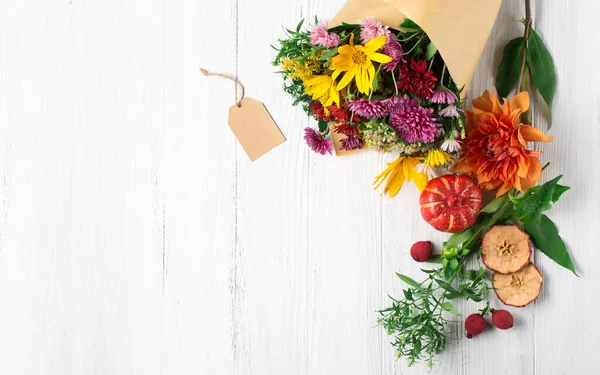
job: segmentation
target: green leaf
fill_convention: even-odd
[[[398,273],[396,273],[397,277],[401,279],[402,281],[408,285],[413,287],[420,288],[420,284],[411,278],[405,275]]]
[[[329,132],[329,126],[328,122],[323,120],[319,120],[318,123],[318,127],[319,131],[321,134],[325,134]]]
[[[299,23],[296,28],[296,32],[299,32],[304,22],[304,19],[302,19]]]
[[[467,279],[472,281],[476,279],[477,277],[477,271],[473,270],[465,270],[467,271],[463,271],[463,277]]]
[[[566,246],[559,234],[556,225],[545,215],[541,215],[539,221],[524,223],[524,230],[530,235],[535,246],[541,251],[558,264],[573,272],[578,277]]]
[[[430,42],[427,47],[426,49],[425,58],[426,60],[430,60],[433,58],[437,51],[437,49],[433,43],[434,42]]]
[[[552,57],[549,52],[540,36],[531,28],[531,34],[529,38],[527,52],[527,63],[530,70],[532,81],[544,99],[550,109],[551,109],[556,90],[557,82],[555,68]]]
[[[461,315],[450,302],[445,302],[441,304],[440,303],[440,307],[446,311],[447,311],[457,316],[459,316]]]
[[[555,203],[559,200],[562,195],[562,194],[571,189],[570,187],[557,184],[554,189],[553,197],[552,198],[552,202]]]
[[[491,201],[485,206],[480,210],[480,213],[492,213],[497,211],[502,207],[506,200],[506,195],[503,195],[497,198],[496,198]]]
[[[407,18],[400,24],[400,28],[406,32],[413,32],[422,31],[422,30],[416,23],[411,20]]]
[[[445,247],[450,247],[457,246],[467,241],[472,235],[474,231],[471,227],[467,229],[462,231],[463,232],[456,233],[451,236],[446,243]]]
[[[448,292],[453,293],[458,293],[455,288],[454,288],[448,283],[443,280],[439,279],[435,278],[437,279],[434,279],[439,286]]]
[[[520,73],[523,54],[523,37],[518,37],[508,42],[503,51],[502,59],[499,65],[495,83],[498,94],[502,97],[506,98],[517,83]]]
[[[549,181],[538,187],[529,188],[520,198],[511,198],[515,208],[513,215],[514,218],[519,220],[524,223],[538,221],[542,212],[549,210],[553,201],[555,188],[562,175],[559,176]]]
[[[427,263],[442,264],[443,260],[443,258],[439,255],[434,255],[433,257],[428,260],[427,259]]]

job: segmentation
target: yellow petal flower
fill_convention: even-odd
[[[428,152],[426,159],[426,164],[430,166],[436,168],[434,167],[442,166],[447,164],[451,161],[452,157],[451,155],[439,149],[435,149]]]
[[[333,104],[334,102],[339,108],[340,102],[339,89],[334,79],[331,77],[324,75],[312,76],[304,81],[305,90],[306,94],[310,95],[313,100],[320,100],[325,107]]]
[[[354,80],[359,91],[364,94],[369,94],[373,87],[373,82],[376,75],[373,61],[380,63],[386,63],[392,61],[391,57],[381,53],[375,52],[385,45],[387,38],[386,36],[375,38],[370,41],[364,46],[354,44],[354,34],[350,35],[350,44],[342,46],[338,48],[338,54],[331,59],[330,69],[335,71],[331,77],[335,80],[342,72],[346,72],[342,78],[338,85],[338,90],[348,86]]]
[[[375,178],[374,185],[374,189],[377,189],[383,182],[387,180],[382,192],[382,194],[387,192],[391,198],[399,192],[403,185],[404,181],[413,181],[421,192],[427,183],[427,178],[426,174],[417,171],[416,166],[423,161],[422,157],[401,156],[393,162],[388,163],[388,167],[379,175]]]

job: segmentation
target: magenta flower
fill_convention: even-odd
[[[320,133],[313,129],[309,127],[304,129],[305,134],[304,138],[309,147],[315,152],[324,155],[327,153],[331,154],[332,150],[332,145],[331,141],[324,138]]]
[[[458,99],[456,94],[450,90],[444,87],[441,88],[435,91],[429,100],[434,103],[441,104],[450,104],[455,103]]]
[[[364,143],[362,139],[358,137],[349,137],[342,140],[341,141],[340,149],[349,151],[351,150],[360,149],[362,148]]]
[[[377,37],[384,36],[388,35],[390,33],[386,25],[385,28],[380,22],[370,17],[366,17],[361,23],[361,27],[360,36],[362,43],[365,44],[371,40]]]
[[[338,35],[334,33],[329,33],[328,28],[328,20],[321,20],[314,26],[310,34],[310,40],[311,44],[317,46],[332,47],[336,47],[339,45],[340,39]]]
[[[452,117],[457,118],[460,116],[456,107],[457,106],[451,105],[439,111],[439,115],[445,117]]]
[[[440,133],[440,126],[432,116],[433,109],[421,107],[417,101],[406,96],[397,98],[390,104],[391,107],[390,126],[395,129],[399,137],[403,139],[408,143],[423,142],[429,143],[434,141],[436,136]]]
[[[394,35],[392,33],[388,34],[386,43],[382,49],[383,54],[390,56],[393,60],[388,63],[382,65],[383,69],[389,72],[393,71],[400,62],[405,62],[403,58],[403,50],[401,45],[396,39]]]
[[[362,99],[353,99],[346,102],[349,109],[360,117],[369,119],[378,118],[382,117],[388,114],[388,110],[386,105],[382,102],[378,100],[371,100],[360,98]]]

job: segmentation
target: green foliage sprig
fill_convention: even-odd
[[[541,185],[531,188],[519,195],[508,193],[493,200],[480,210],[476,224],[461,232],[453,234],[443,245],[442,254],[432,258],[429,262],[442,264],[439,268],[430,270],[426,269],[421,270],[428,276],[422,282],[418,282],[407,276],[400,274],[396,275],[410,287],[403,290],[404,299],[392,299],[392,306],[379,311],[381,315],[378,321],[393,338],[392,344],[397,352],[397,358],[404,357],[409,366],[424,359],[431,367],[434,355],[443,351],[447,345],[447,337],[450,331],[448,327],[455,320],[447,319],[448,313],[457,316],[461,315],[450,301],[460,297],[484,304],[480,311],[485,317],[490,311],[489,291],[491,280],[480,263],[478,269],[467,269],[468,258],[475,255],[480,262],[481,254],[481,239],[485,231],[496,224],[516,224],[522,227],[531,237],[537,248],[558,264],[576,273],[565,243],[559,235],[556,226],[544,213],[570,188],[557,183],[563,176],[559,176]]]

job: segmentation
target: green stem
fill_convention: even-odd
[[[440,81],[440,83],[443,87],[443,83],[445,75],[446,69],[447,67],[445,63],[444,64],[443,69]]]
[[[522,88],[522,84],[524,73],[525,75],[527,48],[528,40],[530,33],[532,22],[531,13],[531,9],[530,0],[525,0],[526,16],[524,22],[525,29],[524,34],[522,48],[522,56],[520,72],[519,78],[516,85],[517,91],[521,92],[525,91]]]
[[[392,69],[392,72],[391,72],[395,88],[395,95],[398,96],[398,94],[399,96],[398,85],[396,81],[394,72]]]

